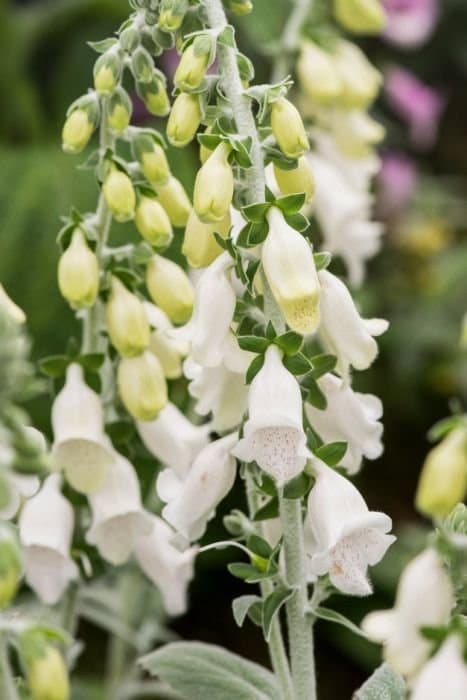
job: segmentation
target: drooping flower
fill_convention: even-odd
[[[236,470],[235,460],[230,453],[238,438],[238,433],[232,433],[209,444],[199,453],[185,479],[180,481],[173,470],[167,469],[160,474],[157,480],[157,490],[161,499],[167,503],[162,512],[164,518],[187,542],[197,541],[204,533],[208,522],[214,515],[216,507],[231,489],[235,480]]]
[[[199,219],[207,223],[222,222],[228,214],[231,205],[234,189],[234,176],[228,160],[231,148],[226,142],[221,142],[215,149],[199,170],[195,181],[193,198],[194,208]]]
[[[297,72],[301,87],[309,98],[316,104],[328,104],[333,102],[339,97],[342,87],[342,83],[335,62],[331,53],[322,49],[322,48],[312,41],[307,40],[300,43],[300,55],[297,64]]]
[[[320,337],[328,351],[336,355],[338,359],[337,369],[344,379],[348,376],[351,365],[358,370],[367,369],[375,359],[378,353],[378,346],[373,336],[378,336],[385,332],[388,326],[388,321],[381,319],[365,319],[361,318],[346,286],[339,278],[325,270],[321,270],[318,274],[321,285],[321,324],[319,330]]]
[[[373,641],[383,643],[383,656],[399,673],[412,678],[420,669],[430,654],[431,642],[420,633],[423,626],[441,626],[448,620],[454,603],[454,593],[450,579],[436,551],[428,548],[414,558],[404,570],[399,582],[395,604],[392,609],[370,613],[362,621],[362,628]]]
[[[194,560],[198,551],[196,547],[191,547],[183,551],[178,550],[172,543],[173,531],[162,519],[156,516],[151,516],[152,526],[151,532],[140,537],[135,544],[135,556],[141,568],[148,577],[158,588],[161,594],[165,609],[169,615],[176,616],[183,614],[187,608],[187,587],[194,574]]]
[[[70,581],[78,579],[78,569],[75,563],[70,557],[70,546],[73,532],[74,520],[73,508],[60,491],[60,476],[55,474],[47,478],[38,493],[24,504],[19,519],[19,534],[23,549],[25,572],[25,580],[43,602],[52,605],[60,599]]]
[[[323,463],[314,459],[313,465],[316,481],[308,498],[308,510],[307,517],[312,537],[308,544],[309,570],[312,574],[319,575],[329,574],[332,584],[345,594],[361,596],[370,595],[372,588],[367,576],[367,569],[380,561],[396,537],[389,534],[393,523],[386,514],[369,510],[362,496],[351,482]]]
[[[173,323],[186,323],[192,314],[194,293],[191,283],[183,268],[167,258],[156,254],[147,265],[146,282],[149,293],[154,303],[164,311]]]
[[[281,211],[276,207],[271,207],[267,216],[269,224],[269,232],[262,248],[261,256],[262,266],[273,295],[291,329],[299,333],[308,334],[315,331],[319,323],[319,304],[320,288],[312,251],[310,246],[302,235],[287,223]]]
[[[381,441],[383,427],[379,420],[382,415],[382,405],[379,398],[371,394],[363,394],[355,391],[336,376],[328,373],[317,381],[327,400],[327,406],[325,410],[320,410],[307,403],[305,409],[309,422],[325,443],[340,441],[347,441],[347,450],[340,464],[351,475],[359,471],[363,457],[370,459],[376,459],[383,453],[383,446]]]
[[[112,343],[122,357],[134,357],[139,355],[149,346],[150,330],[142,301],[134,294],[114,275],[111,279],[111,287],[109,296],[106,306],[106,323],[109,336]]]
[[[209,442],[209,433],[211,429],[211,423],[197,426],[190,422],[185,416],[173,403],[169,402],[154,421],[144,422],[137,422],[137,430],[144,444],[151,453],[167,467],[171,468],[181,479],[185,478],[191,464],[198,454]]]
[[[75,309],[91,307],[95,303],[99,286],[99,269],[97,257],[91,250],[81,229],[77,228],[73,232],[70,244],[60,259],[58,269],[58,281],[61,294],[70,304]]]
[[[266,351],[264,364],[251,383],[248,396],[248,419],[244,426],[244,435],[232,452],[238,459],[248,462],[256,461],[259,466],[276,480],[279,486],[296,476],[303,470],[307,459],[306,438],[303,428],[301,391],[296,379],[282,364],[281,352],[273,345]]]
[[[387,22],[382,35],[391,43],[406,49],[415,49],[428,40],[436,26],[440,13],[439,0],[382,0],[386,11]]]
[[[341,84],[340,101],[345,108],[367,108],[376,97],[382,83],[382,75],[368,60],[365,55],[357,45],[352,42],[340,39],[337,44],[334,56],[335,65]]]
[[[150,342],[149,349],[158,359],[163,369],[165,376],[169,379],[174,379],[180,377],[182,373],[182,362],[184,357],[188,354],[189,348],[188,343],[178,340],[172,336],[170,332],[173,327],[170,320],[163,310],[148,302],[143,302],[144,307],[151,330]]]
[[[84,380],[82,367],[73,362],[67,369],[65,385],[56,397],[52,409],[52,424],[54,435],[52,454],[53,465],[56,470],[62,470],[70,484],[79,492],[88,493],[100,487],[113,460],[112,455],[105,442],[103,410],[99,396],[87,386]]]
[[[300,114],[297,109],[286,97],[281,97],[273,102],[271,109],[271,128],[281,150],[287,157],[295,159],[303,155],[309,148],[309,143],[305,128]]]
[[[117,384],[120,397],[128,412],[136,419],[142,421],[153,421],[166,404],[168,399],[167,386],[162,365],[156,356],[148,350],[136,357],[122,358],[119,363],[117,373]]]
[[[151,520],[149,515],[143,510],[138,479],[134,468],[128,460],[118,453],[114,453],[114,461],[101,488],[89,496],[93,519],[92,524],[86,535],[86,540],[91,544],[95,545],[103,558],[112,564],[119,565],[125,562],[129,557],[137,540],[141,535],[149,533],[151,529]]]
[[[27,475],[8,470],[5,475],[7,492],[8,492],[8,499],[6,503],[0,510],[0,520],[9,520],[15,517],[20,507],[22,500],[30,498],[39,490],[40,483],[38,477],[34,475]]]
[[[467,697],[467,665],[464,658],[464,644],[461,636],[455,633],[448,636],[438,651],[423,667],[415,681],[410,700],[460,700]]]

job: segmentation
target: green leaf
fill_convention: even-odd
[[[261,202],[255,203],[242,207],[242,212],[247,220],[253,223],[264,223],[266,219],[266,214],[270,207],[270,204],[266,202]]]
[[[332,254],[324,251],[324,252],[315,253],[314,258],[315,266],[318,271],[324,269],[328,267],[332,259]]]
[[[292,356],[288,356],[284,358],[283,363],[286,368],[295,375],[301,375],[307,373],[310,369],[310,365],[309,361],[303,353],[299,353]]]
[[[306,397],[306,401],[315,407],[321,410],[325,410],[327,405],[327,401],[325,396],[319,387],[316,381],[312,382],[308,380],[307,385],[308,392]]]
[[[238,339],[238,343],[241,349],[247,351],[258,353],[264,353],[269,346],[270,343],[268,339],[257,336],[239,336]]]
[[[329,466],[334,466],[338,465],[344,456],[347,450],[347,442],[332,442],[324,445],[315,450],[315,455]]]
[[[303,215],[299,213],[295,213],[290,215],[285,213],[285,218],[288,224],[292,227],[300,232],[306,230],[309,226],[309,222],[307,218]]]
[[[105,355],[102,353],[88,353],[90,354],[81,355],[78,360],[81,365],[88,370],[92,372],[98,372],[102,366],[105,360]]]
[[[276,198],[276,206],[280,208],[284,214],[289,215],[293,215],[299,212],[305,202],[306,196],[304,193],[296,193],[298,194],[293,194],[282,197]]]
[[[266,328],[266,337],[270,340],[274,340],[277,334],[273,324],[272,321],[269,321]]]
[[[228,564],[228,569],[231,574],[237,578],[241,579],[248,583],[255,583],[270,578],[276,574],[276,570],[268,571],[259,571],[256,567],[251,564],[240,562]]]
[[[69,357],[65,355],[53,355],[39,360],[39,370],[45,375],[52,378],[57,378],[63,376],[65,373],[69,363]]]
[[[389,664],[385,663],[380,666],[364,684],[361,688],[354,693],[352,700],[405,700],[407,692],[407,688],[403,678],[392,669]]]
[[[94,50],[99,53],[104,53],[114,46],[117,42],[117,38],[108,38],[103,40],[95,42],[88,41],[87,44]]]
[[[261,244],[266,238],[268,234],[269,228],[266,222],[260,223],[251,223],[250,226],[248,236],[248,246],[251,247]]]
[[[318,379],[325,374],[334,370],[337,362],[336,356],[328,354],[322,354],[311,358],[312,369],[310,374],[314,379]]]
[[[219,647],[198,642],[173,642],[145,656],[139,660],[140,665],[152,675],[156,675],[166,682],[186,700],[233,700],[280,700],[280,694],[276,680],[271,672],[260,666],[226,650]]]
[[[232,601],[232,606],[233,616],[237,626],[242,627],[250,609],[252,605],[258,602],[262,602],[260,597],[255,595],[242,595]]]
[[[334,610],[320,606],[311,612],[316,616],[316,617],[343,626],[359,636],[367,638],[366,634],[357,625],[340,613]]]
[[[296,477],[292,479],[285,484],[283,494],[285,499],[295,499],[302,498],[309,490],[312,482],[312,478],[308,475],[303,472]]]
[[[297,333],[293,331],[288,331],[275,339],[275,344],[280,348],[288,355],[293,355],[297,354],[300,350],[303,344],[303,337]]]
[[[261,537],[255,534],[253,534],[248,538],[247,542],[247,546],[249,550],[258,556],[264,559],[269,559],[272,553],[272,549],[268,542]]]
[[[251,382],[262,367],[264,363],[264,355],[258,355],[251,363],[248,368],[246,375],[246,384],[250,384]]]
[[[236,48],[235,37],[235,31],[233,25],[227,25],[219,35],[218,38],[218,42],[223,45],[227,46],[231,48]]]
[[[275,589],[265,600],[263,604],[263,618],[262,623],[264,636],[267,642],[269,641],[272,624],[282,605],[293,595],[294,591],[288,587],[280,584]]]
[[[275,495],[275,497],[271,498],[267,503],[257,510],[253,518],[255,522],[272,519],[278,517],[279,513],[279,506],[278,499]]]

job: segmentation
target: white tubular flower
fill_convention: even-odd
[[[456,634],[452,634],[445,640],[435,656],[426,663],[415,682],[410,700],[457,700],[461,700],[467,697],[467,665],[464,659],[464,646],[462,638]]]
[[[7,471],[5,474],[6,485],[8,490],[8,501],[0,511],[0,520],[9,520],[15,517],[23,500],[27,500],[36,494],[39,489],[40,484],[39,477],[32,475],[28,475]]]
[[[281,354],[277,347],[272,344],[266,352],[264,364],[251,383],[248,398],[248,419],[244,426],[244,436],[232,452],[238,459],[248,462],[256,461],[259,466],[276,480],[279,486],[299,474],[303,469],[307,460],[306,437],[303,429],[302,412],[302,398],[300,388],[296,379],[282,364]]]
[[[9,319],[18,324],[23,324],[26,320],[26,316],[22,309],[11,299],[5,290],[2,284],[0,284],[0,311],[2,311],[6,314]]]
[[[199,426],[193,425],[175,405],[169,402],[154,421],[136,423],[138,432],[147,449],[160,461],[166,466],[172,468],[181,479],[185,478],[192,462],[200,451],[209,441],[210,424]]]
[[[367,156],[371,153],[373,148],[384,139],[385,133],[384,127],[378,122],[371,117],[365,111],[356,109],[350,110],[341,110],[337,109],[328,113],[327,117],[329,121],[329,125],[336,144],[343,154],[353,158],[359,158]]]
[[[104,483],[100,489],[89,497],[93,518],[92,525],[86,536],[87,542],[96,546],[100,554],[105,560],[114,565],[123,564],[129,557],[139,536],[146,534],[151,530],[150,516],[143,510],[142,505],[138,479],[134,469],[130,462],[118,453],[114,453],[114,462],[108,472]]]
[[[307,403],[305,409],[309,421],[313,428],[326,444],[337,441],[346,441],[348,445],[347,450],[340,464],[352,475],[359,471],[363,456],[369,459],[377,459],[383,452],[382,438],[383,426],[379,420],[382,415],[383,408],[379,398],[371,394],[365,394],[353,391],[351,387],[334,375],[328,373],[317,381],[327,400],[327,406],[325,410],[319,410]]]
[[[236,469],[235,459],[230,454],[231,450],[238,438],[238,433],[232,433],[209,444],[198,455],[184,481],[178,480],[175,474],[170,470],[163,471],[159,476],[157,482],[157,490],[161,499],[167,502],[162,514],[165,520],[186,540],[190,542],[197,540],[204,534],[208,521],[212,518],[218,505],[231,489],[235,481]]]
[[[387,330],[389,323],[384,319],[364,319],[359,315],[348,289],[340,279],[326,270],[321,270],[318,274],[321,285],[321,324],[319,330],[320,337],[328,351],[337,356],[338,361],[337,368],[344,379],[348,377],[350,365],[360,371],[368,368],[376,358],[378,353],[378,346],[373,336],[379,336]]]
[[[281,211],[276,207],[271,207],[267,216],[270,228],[268,235],[262,247],[261,258],[264,271],[274,297],[291,329],[302,334],[314,333],[319,324],[319,304],[320,288],[311,247],[302,235],[287,223]]]
[[[188,343],[173,338],[170,332],[173,328],[172,323],[164,311],[149,302],[143,302],[144,307],[148,321],[151,327],[151,333],[149,349],[159,360],[162,366],[165,376],[169,379],[174,379],[182,376],[182,361],[189,351],[189,347]]]
[[[113,460],[113,456],[105,441],[103,411],[99,396],[85,384],[83,376],[83,371],[80,365],[73,363],[68,367],[64,386],[55,399],[52,409],[52,425],[54,433],[54,443],[52,449],[53,466],[57,470],[63,470],[68,481],[80,493],[91,493],[100,487]]]
[[[70,581],[78,578],[78,569],[69,552],[73,533],[74,519],[73,509],[60,491],[60,475],[52,475],[47,478],[39,492],[25,503],[19,518],[19,534],[24,550],[25,578],[27,583],[44,603],[53,605],[60,599]]]
[[[228,253],[223,253],[201,273],[195,291],[195,301],[193,315],[188,324],[181,329],[174,330],[172,335],[177,338],[191,341],[191,355],[195,361],[205,367],[213,367],[219,365],[222,361],[224,347],[232,322],[236,301],[236,295],[228,276],[228,272],[232,265],[232,260]]]
[[[150,533],[139,538],[135,545],[135,556],[141,568],[146,575],[159,588],[165,609],[170,616],[177,616],[183,614],[187,608],[187,588],[194,574],[194,560],[198,551],[198,547],[192,547],[182,552],[175,548],[171,542],[174,532],[161,518],[151,515],[152,529]]]
[[[380,169],[381,165],[381,161],[377,153],[373,151],[362,157],[348,157],[340,151],[331,135],[325,131],[317,128],[313,130],[313,140],[316,153],[310,154],[312,159],[317,155],[333,166],[337,172],[354,191],[366,194],[366,200],[368,212],[373,201],[374,197],[369,195],[369,190],[371,186],[371,180],[376,176]]]
[[[455,600],[451,581],[436,551],[428,548],[412,560],[403,572],[399,581],[395,604],[392,609],[373,612],[366,616],[362,622],[362,629],[372,640],[383,644],[383,656],[398,672],[410,678],[416,674],[428,658],[431,650],[431,642],[422,636],[420,629],[424,626],[441,626],[447,622]]]
[[[369,510],[362,496],[352,483],[319,460],[314,460],[313,465],[316,482],[309,495],[307,516],[314,541],[309,552],[311,556],[309,571],[316,575],[329,574],[332,584],[345,594],[361,596],[370,595],[372,588],[367,576],[367,568],[376,564],[380,561],[396,537],[386,534],[391,530],[392,521],[386,514]]]

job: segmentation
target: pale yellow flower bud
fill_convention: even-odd
[[[382,83],[382,74],[372,66],[362,51],[355,44],[341,39],[337,45],[337,49],[335,53],[335,64],[342,83],[342,88],[340,99],[344,107],[365,109],[375,99]]]
[[[122,171],[112,167],[104,182],[102,188],[104,197],[107,205],[115,219],[120,222],[128,221],[134,217],[136,201],[136,197],[132,182],[129,176]]]
[[[209,40],[205,37],[197,37],[184,51],[175,73],[174,78],[174,85],[183,91],[188,91],[196,89],[200,84],[204,78],[207,70],[210,52]]]
[[[79,108],[72,111],[65,121],[62,132],[62,147],[65,152],[75,154],[80,153],[87,146],[96,126],[90,119],[88,113],[85,109]]]
[[[229,9],[237,15],[240,16],[250,13],[252,11],[253,7],[251,0],[228,0]]]
[[[181,227],[185,226],[192,207],[189,199],[182,184],[174,177],[170,176],[167,182],[162,185],[156,185],[156,189],[159,201],[167,213],[173,226],[176,227]]]
[[[170,220],[166,212],[157,199],[144,196],[141,196],[136,209],[135,220],[136,227],[141,235],[152,245],[156,247],[164,247],[170,244],[173,236],[172,228]]]
[[[121,133],[126,130],[130,122],[132,111],[132,106],[131,101],[127,93],[122,88],[118,88],[110,99],[109,102],[107,117],[107,123],[110,128],[117,133]]]
[[[234,181],[232,169],[228,161],[230,146],[222,141],[216,148],[208,159],[200,169],[197,175],[194,188],[194,207],[199,218],[206,223],[221,221],[225,218],[229,210],[232,200],[234,188]]]
[[[133,148],[135,156],[139,163],[144,176],[151,183],[155,185],[162,185],[167,183],[171,173],[166,155],[164,149],[150,136],[143,134],[137,136],[133,143]]]
[[[290,170],[283,170],[274,163],[274,174],[278,185],[282,194],[286,195],[304,192],[306,196],[306,202],[313,198],[315,190],[315,182],[313,172],[310,164],[306,157],[303,156],[298,159],[297,167]]]
[[[453,430],[435,447],[429,452],[425,461],[419,482],[416,497],[416,508],[429,517],[441,518],[447,516],[456,505],[464,500],[467,494],[467,431],[465,427],[458,427]]]
[[[9,296],[6,292],[2,284],[0,284],[0,310],[6,313],[9,318],[16,323],[21,324],[26,321],[26,316],[24,312]]]
[[[104,95],[110,95],[115,89],[119,81],[121,73],[121,65],[120,60],[116,52],[110,50],[110,51],[100,56],[96,62],[94,68],[94,86],[97,92]]]
[[[342,84],[332,55],[313,42],[308,40],[301,43],[299,59],[297,63],[297,72],[300,83],[304,91],[311,99],[315,104],[328,104],[336,100],[340,95]]]
[[[167,124],[166,132],[169,142],[176,147],[183,147],[192,141],[199,127],[201,119],[201,112],[199,96],[195,94],[180,93],[174,101]]]
[[[211,155],[212,155],[213,151],[206,146],[202,144],[200,144],[199,153],[201,164],[204,164]],[[211,127],[208,127],[205,131],[204,133],[207,134],[213,133]]]
[[[194,293],[192,285],[184,270],[174,262],[159,255],[154,255],[147,266],[146,283],[152,300],[165,312],[172,322],[179,324],[187,323],[192,313],[194,300]]]
[[[222,221],[211,223],[204,223],[198,217],[194,209],[190,214],[186,227],[183,244],[182,251],[191,267],[196,268],[205,267],[215,260],[223,251],[213,234],[217,233],[227,239],[231,226],[230,212],[229,211]]]
[[[380,32],[384,27],[386,23],[386,15],[382,6],[381,0],[334,0],[334,15],[344,28],[351,32],[357,33],[376,34]]]
[[[137,88],[138,93],[144,102],[146,107],[150,113],[156,116],[163,117],[169,113],[170,109],[170,102],[165,85],[162,80],[155,79],[150,83],[138,83]]]
[[[85,236],[80,229],[76,228],[73,233],[70,244],[61,257],[58,266],[58,283],[61,294],[74,309],[93,307],[97,297],[99,286],[99,264],[96,256],[87,244]]]
[[[120,398],[130,414],[138,420],[145,421],[153,420],[168,402],[167,386],[162,367],[158,359],[151,352],[147,351],[136,357],[121,359],[118,368],[117,381]]]
[[[297,158],[304,154],[309,148],[309,144],[305,129],[300,115],[295,106],[286,98],[282,97],[277,100],[272,104],[271,111],[271,125],[273,133],[282,152],[289,158]]]
[[[27,680],[30,692],[33,700],[69,700],[70,696],[70,690],[68,672],[63,658],[59,651],[54,647],[50,645],[45,645],[37,655],[31,657],[27,664]]]
[[[113,276],[111,282],[111,289],[108,301],[106,305],[106,321],[108,334],[113,345],[122,357],[133,357],[139,354],[148,347],[150,338],[150,330],[142,302],[132,293],[126,287],[117,277]]]
[[[5,524],[0,524],[0,610],[7,608],[14,599],[20,583],[22,571],[20,552],[19,546],[13,533],[9,526]]]
[[[333,136],[338,147],[344,154],[352,158],[357,158],[366,156],[371,152],[372,148],[383,140],[385,135],[385,128],[378,122],[371,117],[364,111],[356,110],[345,111],[343,110],[336,110],[331,116],[329,122]]]
[[[169,32],[174,32],[179,29],[182,23],[188,7],[188,0],[162,0],[160,8],[159,20],[158,21],[158,26],[162,31]]]

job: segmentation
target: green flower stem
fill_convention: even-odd
[[[285,25],[276,60],[274,64],[271,80],[272,83],[276,83],[282,80],[288,75],[292,58],[299,45],[302,26],[307,18],[312,8],[313,0],[293,0],[293,5],[287,21]]]
[[[0,697],[4,700],[19,700],[19,696],[13,674],[11,669],[8,651],[8,643],[5,635],[3,633],[0,637]]]
[[[280,512],[283,534],[283,547],[287,584],[296,591],[286,604],[292,672],[296,700],[316,700],[316,680],[315,673],[312,628],[307,615],[307,605],[308,601],[306,575],[306,558],[304,540],[301,504],[301,499],[286,499],[281,493],[279,496]]]

